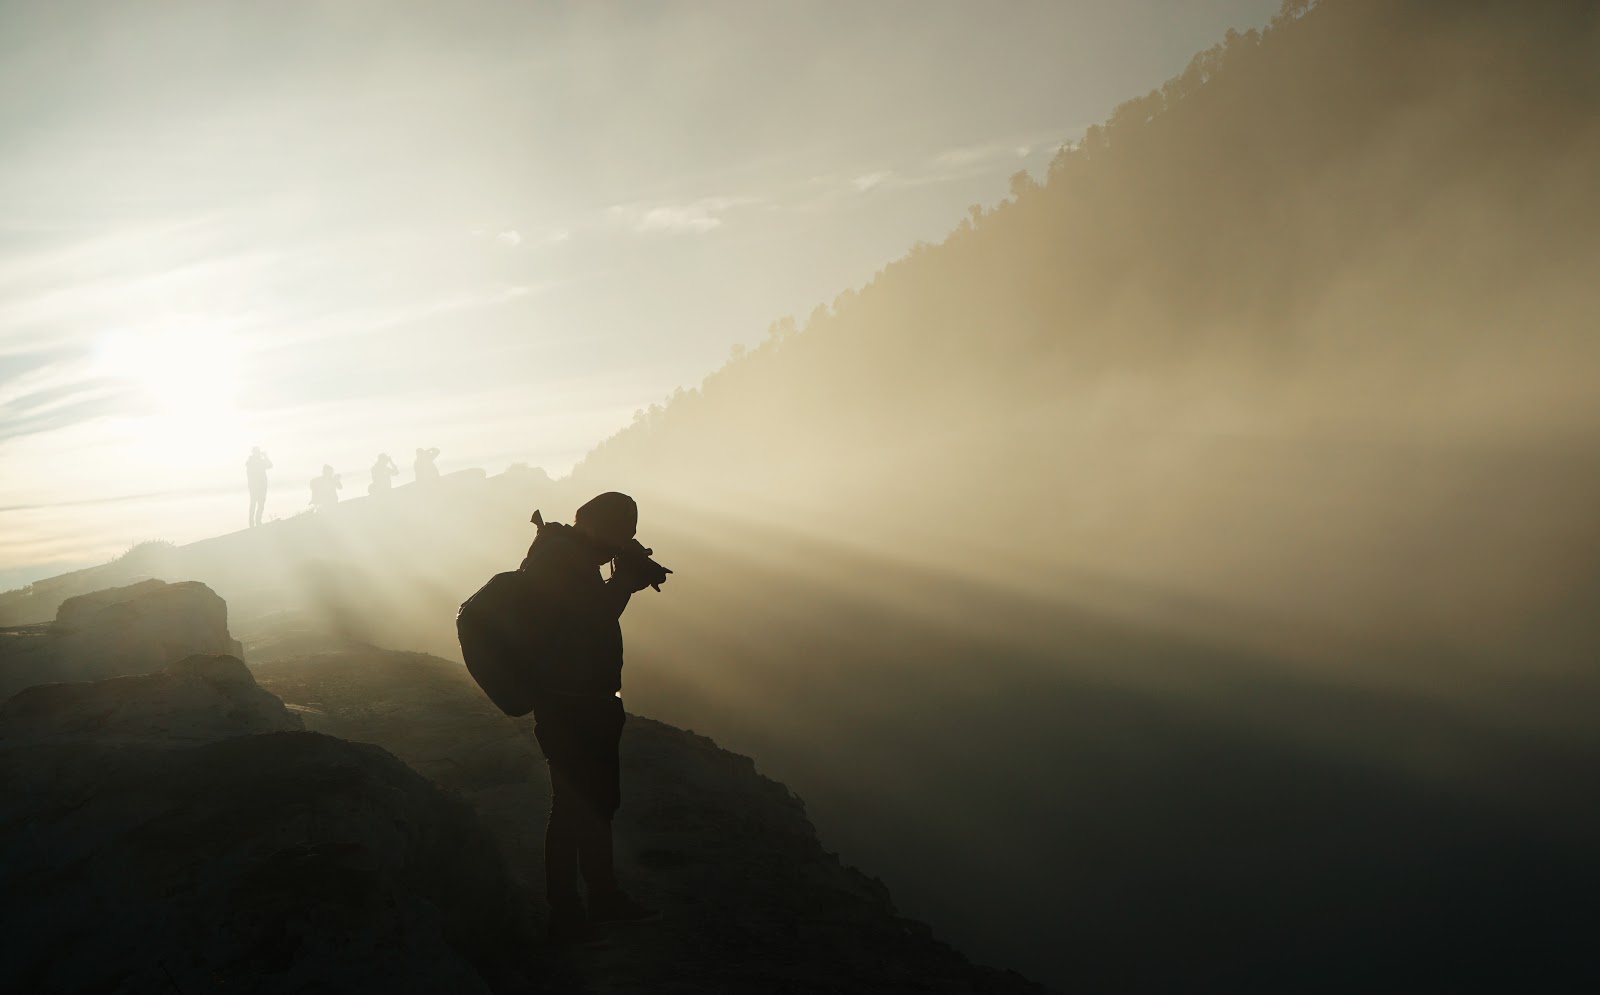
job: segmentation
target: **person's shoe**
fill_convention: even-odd
[[[659,911],[640,904],[625,893],[620,891],[597,899],[591,896],[588,921],[596,926],[608,924],[652,922],[660,919],[662,915]]]
[[[552,914],[548,924],[547,933],[550,942],[557,946],[586,946],[600,944],[606,942],[604,936],[589,919],[580,907],[575,911],[565,911]]]

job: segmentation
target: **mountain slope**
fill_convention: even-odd
[[[890,471],[959,469],[1000,449],[983,470],[1032,496],[1044,487],[1029,449],[1008,446],[1008,432],[1043,424],[1057,434],[1110,425],[1344,436],[1382,432],[1420,441],[1511,440],[1581,431],[1591,443],[1599,412],[1575,361],[1597,361],[1586,318],[1595,302],[1586,277],[1600,250],[1591,167],[1600,151],[1600,72],[1591,56],[1600,30],[1592,5],[1562,0],[1528,3],[1326,0],[1301,16],[1283,15],[1264,34],[1233,35],[1160,90],[1130,102],[1055,160],[1043,185],[1019,176],[1013,199],[963,222],[941,246],[919,248],[811,317],[802,331],[780,321],[770,339],[594,450],[577,471],[587,480],[644,479],[684,497],[716,490],[811,494],[818,477],[886,477],[877,461],[896,460]],[[958,500],[924,495],[946,511]]]

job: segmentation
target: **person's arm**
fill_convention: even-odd
[[[667,574],[671,573],[647,558],[651,551],[640,546],[641,556],[626,556],[616,559],[614,573],[605,583],[607,606],[614,609],[615,617],[620,617],[633,593],[654,586],[659,590],[659,584],[665,582]]]
[[[619,618],[626,608],[631,598],[633,590],[618,581],[618,577],[613,577],[604,582],[605,594],[605,604],[612,617]]]

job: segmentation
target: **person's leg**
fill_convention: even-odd
[[[551,806],[546,828],[544,861],[546,898],[553,918],[582,915],[582,903],[578,888],[579,864],[579,824],[581,804],[574,793],[568,778],[552,763],[550,770],[552,791]]]
[[[611,822],[619,801],[619,741],[624,718],[620,698],[599,701],[565,700],[536,709],[536,736],[550,766],[552,786],[552,810],[546,838],[546,889],[552,912],[552,928],[558,930],[573,905],[584,915],[576,892],[580,873],[588,893],[588,923],[643,921],[657,914],[633,902],[619,887],[615,877]]]
[[[551,765],[552,804],[545,837],[545,855],[546,897],[549,910],[547,930],[550,941],[559,946],[591,944],[602,940],[602,936],[591,920],[578,890],[579,868],[579,817],[583,808],[567,777],[554,765]]]
[[[586,920],[579,890],[579,842],[585,806],[573,768],[573,760],[577,752],[574,718],[565,702],[547,702],[535,707],[535,737],[547,761],[550,776],[551,802],[546,830],[544,860],[546,897],[550,909],[552,933],[558,934]]]
[[[620,699],[612,698],[597,707],[586,730],[587,782],[584,797],[590,801],[589,820],[583,823],[579,842],[580,862],[588,891],[589,921],[596,924],[642,922],[658,918],[660,913],[635,901],[620,888],[615,875],[613,845],[613,818],[620,801],[620,736],[626,718]]]
[[[577,854],[585,886],[591,899],[616,893],[619,889],[615,876],[611,819],[598,812],[590,805],[583,804],[574,807],[581,813],[576,821]]]
[[[620,890],[615,877],[612,832],[612,820],[620,802],[620,776],[619,745],[624,716],[620,699],[610,698],[594,704],[586,715],[582,730],[583,762],[580,767],[583,777],[580,793],[586,803],[580,822],[579,853],[584,880],[591,898],[613,895]]]

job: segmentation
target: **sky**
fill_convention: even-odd
[[[326,462],[343,476],[346,496],[363,493],[377,452],[392,454],[408,480],[413,449],[439,446],[443,471],[526,462],[559,475],[641,409],[699,381],[780,317],[803,317],[922,241],[938,242],[973,205],[998,202],[1018,169],[1041,177],[1053,153],[1124,100],[1157,86],[1228,30],[1264,24],[1278,0],[873,0],[525,3],[325,2],[0,2],[0,503],[0,589],[104,560],[145,539],[187,542],[245,525],[244,458],[258,445],[274,460],[268,520],[305,509],[309,480]]]

